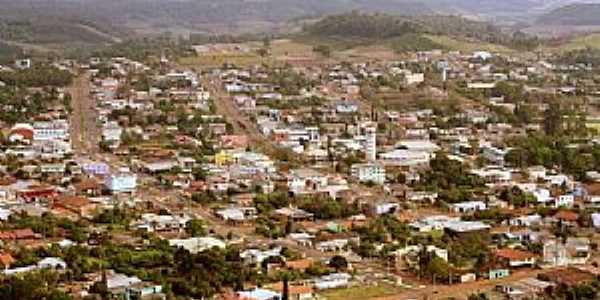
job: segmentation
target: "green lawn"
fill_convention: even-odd
[[[322,296],[328,300],[362,300],[395,295],[403,290],[402,288],[394,286],[387,284],[381,284],[377,286],[359,286],[350,288],[329,290],[319,294]]]

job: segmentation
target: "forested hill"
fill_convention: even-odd
[[[112,30],[116,28],[139,32],[169,31],[173,32],[188,31],[201,31],[215,33],[232,33],[232,31],[267,30],[296,19],[307,18],[358,10],[369,12],[379,11],[409,15],[432,13],[432,11],[417,0],[252,0],[101,0],[51,0],[0,0],[0,20],[34,21],[51,18],[83,20],[99,27]]]
[[[538,18],[537,23],[543,25],[557,25],[580,26],[600,26],[600,4],[588,3],[582,3],[578,4],[574,4],[562,7],[545,14]]]
[[[415,17],[407,16],[399,16],[384,14],[368,14],[356,12],[326,17],[317,22],[304,27],[304,34],[322,38],[355,39],[371,40],[400,39],[409,45],[408,49],[426,50],[419,47],[409,47],[412,42],[422,45],[426,44],[428,35],[447,36],[460,39],[497,44],[519,49],[534,48],[537,44],[537,39],[518,32],[509,34],[488,23],[468,20],[464,18],[455,16],[440,16],[436,15]],[[430,48],[437,45],[429,44]]]

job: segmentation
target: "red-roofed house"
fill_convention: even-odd
[[[510,267],[526,267],[524,266],[532,267],[535,263],[535,254],[530,252],[516,249],[504,248],[506,249],[501,249],[497,250],[494,254],[497,259],[501,262]]]

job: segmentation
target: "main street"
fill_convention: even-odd
[[[98,122],[98,114],[95,108],[95,103],[90,94],[90,74],[86,72],[80,74],[74,78],[73,83],[67,89],[72,98],[71,105],[73,110],[70,116],[70,131],[72,146],[75,153],[79,155],[86,155],[93,156],[99,152],[99,145],[101,133]]]

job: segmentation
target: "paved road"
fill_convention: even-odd
[[[270,140],[265,137],[260,131],[256,123],[252,121],[249,117],[239,110],[237,106],[234,102],[233,97],[223,89],[223,83],[219,78],[212,76],[203,79],[203,85],[211,94],[216,109],[216,113],[222,116],[231,123],[236,134],[243,134],[248,135],[249,143],[253,149],[257,149],[270,156],[277,151],[277,146]]]
[[[99,152],[99,144],[101,132],[97,122],[98,116],[94,101],[90,95],[90,77],[89,73],[83,73],[75,78],[68,90],[72,97],[72,104],[73,111],[70,117],[70,131],[72,146],[75,153],[81,155],[88,155],[93,156]]]

